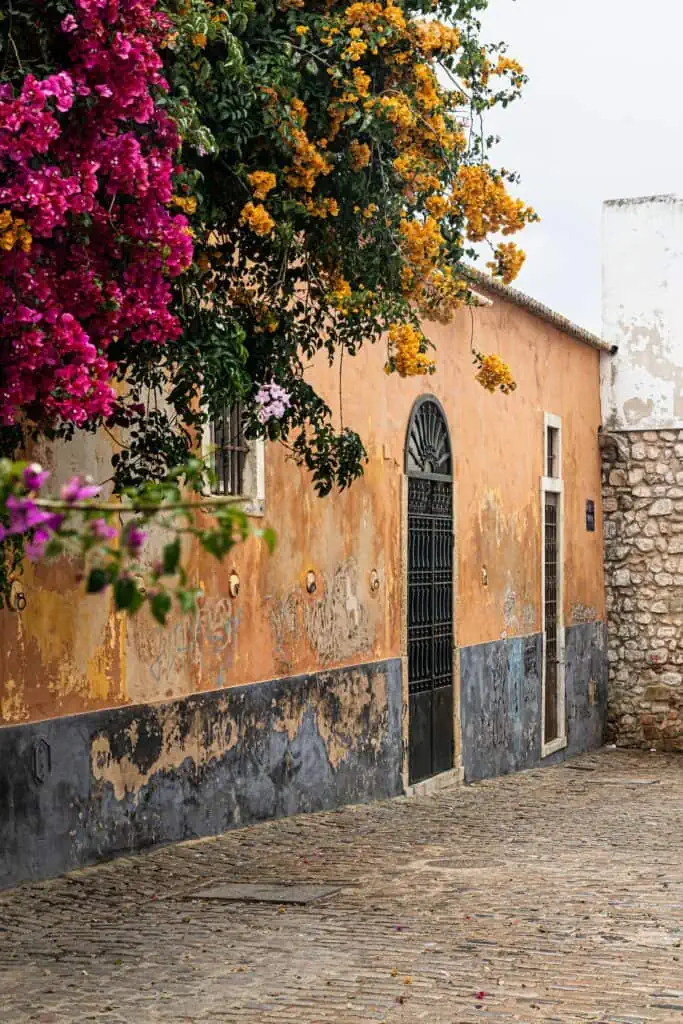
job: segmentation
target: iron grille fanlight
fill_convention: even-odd
[[[432,397],[426,397],[418,400],[411,416],[406,443],[406,470],[407,474],[434,475],[452,478],[452,462],[450,441],[444,413],[436,399]]]

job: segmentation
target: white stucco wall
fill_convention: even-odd
[[[683,200],[675,196],[658,196],[639,199],[614,200],[604,204],[603,215],[603,339],[619,347],[616,356],[604,356],[602,362],[602,396],[603,420],[607,428],[632,430],[683,427]]]

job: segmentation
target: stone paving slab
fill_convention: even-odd
[[[294,884],[267,885],[256,883],[225,883],[202,888],[176,898],[217,900],[227,902],[261,902],[283,904],[307,904],[335,894],[339,888],[335,886],[319,886],[302,883]]]
[[[596,770],[543,769],[439,793],[287,819],[117,860],[54,880],[0,893],[0,1024],[157,1024],[305,1024],[527,1022],[638,1024],[683,1020],[683,758],[606,751],[584,760]],[[225,883],[338,885],[340,891],[319,902],[300,905],[219,902],[186,898],[200,887]],[[627,785],[635,780],[657,781],[657,786]]]

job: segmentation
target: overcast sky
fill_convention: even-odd
[[[485,37],[490,41],[508,40],[510,55],[520,59],[531,79],[521,99],[506,110],[489,115],[489,126],[502,137],[495,164],[517,169],[524,178],[520,194],[538,210],[543,223],[528,228],[519,239],[527,254],[527,263],[516,282],[518,287],[591,330],[600,331],[600,248],[601,206],[603,199],[683,192],[683,99],[680,88],[682,59],[683,5],[678,0],[492,0],[485,18]]]

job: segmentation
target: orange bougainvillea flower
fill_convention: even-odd
[[[243,207],[240,216],[240,223],[247,225],[254,233],[260,236],[266,236],[272,233],[275,223],[262,204],[255,205],[251,201]]]
[[[277,184],[277,179],[274,173],[263,171],[256,171],[247,175],[247,179],[252,189],[255,198],[259,200],[265,199],[269,192],[273,190]]]

